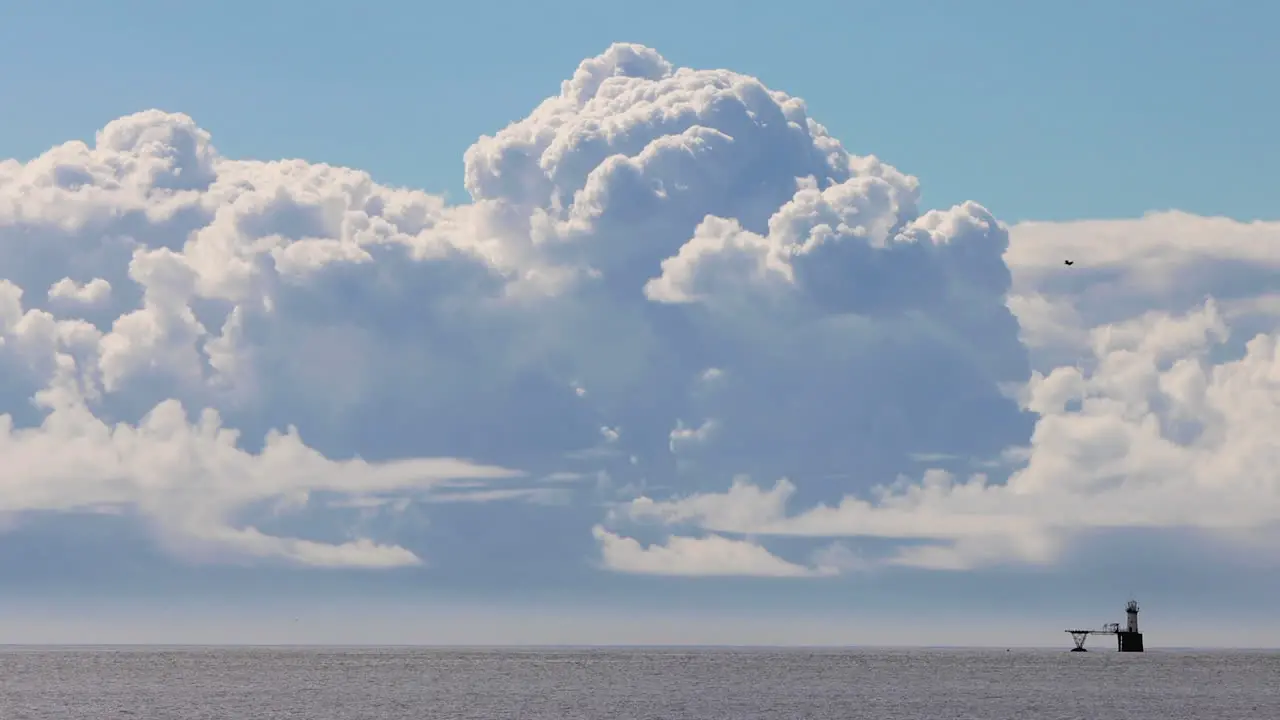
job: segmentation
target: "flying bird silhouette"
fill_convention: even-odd
[[[1064,261],[1065,265],[1070,266],[1074,264],[1074,261],[1068,260],[1066,260]]]

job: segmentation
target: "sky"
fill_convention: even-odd
[[[0,85],[0,306],[0,642],[88,643],[819,644],[1069,646],[1063,628],[1121,621],[1125,599],[1138,598],[1148,646],[1280,646],[1280,572],[1280,223],[1274,190],[1280,98],[1263,90],[1280,54],[1266,36],[1280,9],[1244,2],[1013,3],[822,2],[743,9],[732,3],[379,4],[225,2],[209,7],[122,1],[109,6],[5,2]]]

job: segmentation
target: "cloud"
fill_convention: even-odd
[[[599,542],[604,567],[614,571],[636,574],[713,577],[719,576],[796,577],[832,576],[836,570],[826,567],[811,568],[783,560],[759,545],[748,541],[731,539],[716,535],[701,537],[670,537],[665,544],[645,546],[633,538],[616,535],[596,525],[591,531]]]
[[[1022,562],[1045,564],[1058,559],[1073,536],[1093,529],[1191,529],[1213,533],[1256,552],[1258,532],[1272,538],[1280,518],[1280,442],[1274,430],[1280,423],[1278,330],[1270,295],[1231,282],[1241,272],[1262,278],[1275,263],[1266,248],[1280,247],[1280,223],[1244,223],[1172,213],[1151,215],[1142,220],[1016,226],[1007,258],[1014,271],[1014,287],[1036,294],[1010,297],[1031,347],[1054,347],[1077,353],[1073,364],[1036,369],[1019,393],[1022,405],[1039,416],[1021,465],[1000,482],[979,472],[963,477],[935,468],[915,482],[904,477],[873,489],[865,498],[852,494],[796,512],[787,508],[797,486],[785,478],[767,489],[740,477],[724,492],[696,493],[664,500],[641,497],[625,505],[622,513],[633,520],[760,536],[883,538],[902,541],[880,561],[935,569],[967,569],[992,563]],[[1060,269],[1062,257],[1074,258],[1084,272]],[[1114,302],[1088,304],[1097,292]],[[1117,280],[1117,275],[1137,280],[1133,286]],[[1181,311],[1198,294],[1201,301]]]
[[[67,142],[28,162],[0,162],[0,467],[5,466],[3,510],[18,519],[39,512],[125,512],[148,524],[168,550],[190,557],[387,568],[424,562],[387,519],[421,503],[433,521],[448,521],[459,503],[519,503],[520,514],[566,507],[609,569],[644,573],[812,575],[889,563],[956,568],[1010,560],[1050,563],[1081,528],[1191,526],[1238,533],[1275,520],[1269,371],[1279,302],[1269,294],[1275,226],[1165,213],[1130,221],[1005,226],[978,202],[924,210],[919,180],[872,156],[851,155],[795,98],[734,71],[677,68],[650,48],[620,43],[583,62],[553,97],[464,153],[464,180],[471,202],[454,205],[426,192],[384,186],[357,170],[295,160],[229,160],[191,116],[152,109],[109,122],[90,143]],[[783,534],[820,542],[808,565],[785,560],[761,544]],[[633,521],[686,526],[647,548],[624,533]],[[853,540],[864,535],[893,541],[883,558]],[[536,543],[502,522],[511,542]],[[280,515],[315,520],[281,529]]]
[[[1005,260],[1015,273],[1010,303],[1018,316],[1027,345],[1039,353],[1068,352],[1088,345],[1091,330],[1112,323],[1128,321],[1149,312],[1180,314],[1189,312],[1212,296],[1230,315],[1245,312],[1273,294],[1280,277],[1280,251],[1275,244],[1280,222],[1242,222],[1222,217],[1201,217],[1171,210],[1125,220],[1088,220],[1069,222],[1026,222],[1018,225]],[[1062,271],[1065,258],[1075,261],[1070,273]]]
[[[100,278],[95,278],[83,284],[78,283],[68,278],[64,278],[50,287],[48,294],[50,301],[62,300],[70,302],[91,305],[99,304],[109,298],[112,286],[107,281]]]
[[[223,426],[218,411],[206,408],[193,423],[180,402],[172,399],[159,403],[136,424],[106,422],[89,411],[83,391],[84,379],[71,355],[59,352],[54,359],[57,367],[48,387],[36,394],[36,402],[49,412],[38,427],[15,428],[11,415],[0,415],[0,453],[5,469],[0,513],[43,511],[111,512],[123,508],[138,510],[187,552],[232,553],[285,559],[308,565],[382,567],[420,564],[421,560],[407,549],[360,538],[339,545],[267,535],[252,527],[232,527],[228,522],[235,511],[251,504],[304,494],[326,492],[353,494],[395,490],[426,490],[453,478],[504,478],[513,472],[451,459],[416,459],[372,464],[359,459],[331,461],[305,445],[292,426],[285,433],[269,432],[260,453],[249,453],[236,445],[240,434]],[[17,325],[20,331],[35,311],[31,311]],[[19,331],[4,337],[25,340]]]
[[[25,164],[7,160],[0,168],[0,248],[7,276],[0,283],[0,397],[8,414],[0,416],[0,458],[5,492],[0,510],[14,516],[35,512],[135,512],[177,553],[208,560],[265,558],[323,567],[389,567],[421,564],[417,553],[363,536],[340,542],[272,536],[249,524],[255,506],[293,497],[327,493],[360,496],[380,491],[424,498],[450,478],[505,479],[520,473],[492,465],[383,452],[384,461],[365,462],[354,448],[326,455],[305,443],[293,422],[308,404],[276,404],[279,390],[321,395],[331,418],[364,389],[360,366],[369,353],[341,349],[367,332],[333,310],[358,304],[331,295],[308,328],[307,310],[287,305],[306,301],[304,287],[290,294],[287,283],[334,262],[357,265],[369,258],[332,239],[350,218],[343,209],[371,187],[366,175],[302,163],[242,163],[219,158],[207,135],[187,116],[150,111],[113,121],[98,134],[94,146],[69,142]],[[389,193],[386,215],[414,223],[439,202],[419,193]],[[501,494],[456,494],[444,490],[440,499],[474,502],[508,499]],[[48,307],[30,306],[24,288],[48,287]],[[288,326],[284,343],[254,342]],[[386,233],[388,222],[350,232]],[[281,358],[280,349],[295,341],[301,351]],[[82,285],[70,277],[93,277]]]

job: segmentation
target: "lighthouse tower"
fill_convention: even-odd
[[[1126,614],[1127,618],[1126,629],[1118,632],[1118,651],[1123,652],[1143,652],[1143,636],[1139,630],[1138,621],[1139,606],[1135,600],[1130,600],[1126,606]]]

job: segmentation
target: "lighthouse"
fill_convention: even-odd
[[[1122,630],[1121,623],[1107,623],[1100,629],[1082,629],[1066,630],[1072,636],[1075,646],[1072,652],[1084,652],[1086,639],[1091,635],[1116,635],[1118,644],[1118,651],[1123,652],[1144,652],[1142,633],[1139,631],[1138,620],[1139,605],[1135,600],[1129,600],[1126,606],[1126,612],[1127,620]]]
[[[1139,606],[1136,600],[1129,600],[1126,606],[1126,614],[1127,618],[1126,629],[1117,633],[1118,639],[1118,651],[1123,652],[1143,652],[1143,636],[1139,630],[1138,621]]]

